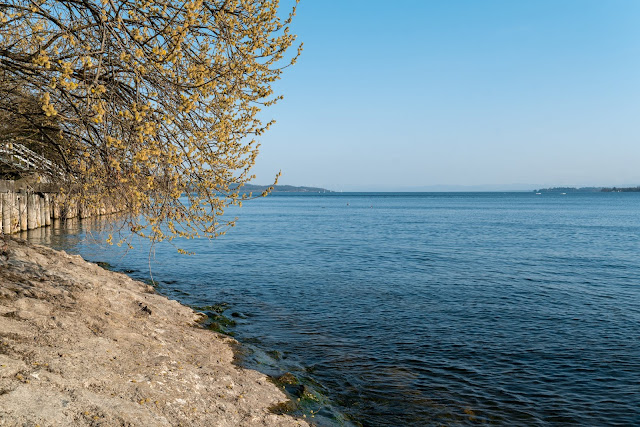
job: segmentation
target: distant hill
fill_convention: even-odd
[[[533,191],[537,193],[564,193],[587,192],[640,192],[640,185],[635,187],[582,187],[578,188],[574,187],[561,187],[545,188]]]
[[[551,188],[544,188],[536,190],[533,190],[533,192],[538,193],[565,193],[586,192],[599,192],[604,189],[601,187],[582,187],[578,188],[574,187],[555,187]]]
[[[275,185],[272,192],[305,193],[329,193],[333,191],[322,188],[314,187],[297,186],[285,185]],[[266,185],[245,184],[242,188],[241,192],[247,193],[251,192],[256,193],[262,192],[266,190],[270,186]]]

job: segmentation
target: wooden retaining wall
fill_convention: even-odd
[[[108,214],[117,212],[115,208],[111,203],[104,203],[99,207],[92,208],[67,201],[59,192],[57,188],[49,184],[21,185],[12,181],[0,180],[0,210],[1,214],[0,225],[0,231],[4,234],[10,234],[42,227],[50,226],[54,220],[77,218],[86,218]]]

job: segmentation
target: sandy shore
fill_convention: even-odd
[[[189,308],[155,293],[152,288],[123,274],[107,271],[76,256],[19,241],[0,239],[0,426],[96,425],[153,426],[236,426],[251,425],[296,426],[309,424],[289,416],[272,414],[267,408],[286,400],[283,393],[262,374],[233,365],[232,339],[198,327],[200,316]]]

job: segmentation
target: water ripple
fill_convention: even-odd
[[[231,311],[244,313],[234,330],[239,340],[283,355],[279,362],[260,359],[253,366],[271,373],[286,369],[305,375],[329,396],[319,425],[340,423],[332,407],[365,426],[430,425],[640,425],[640,257],[640,196],[636,194],[594,194],[548,197],[516,194],[448,194],[275,196],[245,206],[234,232],[210,245],[194,240],[195,257],[176,259],[171,251],[158,249],[154,273],[163,280],[160,290],[189,304],[204,305],[228,301]],[[124,259],[102,252],[87,256],[93,250],[73,237],[75,232],[43,238],[45,243],[81,252],[88,258],[104,260],[143,277],[147,260],[144,247]]]

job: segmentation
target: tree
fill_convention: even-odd
[[[60,144],[51,144],[50,141],[59,142],[61,128],[56,117],[47,116],[43,110],[40,100],[30,93],[22,90],[20,84],[5,76],[0,76],[0,146],[12,149],[1,151],[4,155],[0,160],[0,176],[4,179],[19,179],[25,172],[25,168],[15,166],[11,161],[11,156],[5,157],[7,152],[15,153],[18,147],[37,153],[40,160],[38,163],[29,163],[28,172],[34,173],[44,176],[53,174],[58,175],[63,171],[55,166],[63,160],[56,148]]]
[[[285,20],[278,17],[279,0],[66,0],[14,0],[0,3],[0,109],[3,115],[32,126],[34,135],[28,139],[54,158],[62,173],[55,177],[68,198],[94,206],[106,198],[116,201],[126,210],[128,229],[156,241],[178,237],[217,236],[235,222],[221,219],[224,209],[247,198],[239,192],[243,184],[253,178],[250,171],[260,147],[255,139],[271,126],[258,118],[259,111],[280,99],[271,88],[284,69],[296,61],[302,46],[292,55],[284,56],[295,40],[289,29],[295,6]],[[33,98],[39,102],[40,111],[33,112]]]

